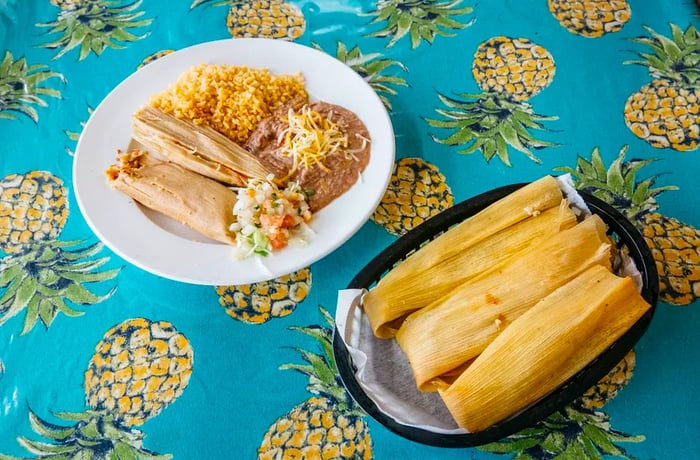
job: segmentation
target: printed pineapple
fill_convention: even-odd
[[[0,119],[17,119],[17,114],[25,115],[37,124],[39,118],[38,113],[32,105],[43,107],[49,105],[41,96],[60,98],[61,94],[58,90],[41,86],[40,84],[52,78],[58,78],[61,82],[65,82],[64,76],[60,73],[49,71],[47,66],[39,64],[27,65],[26,59],[22,57],[16,60],[10,52],[6,51],[0,66]]]
[[[273,280],[244,285],[230,286],[216,286],[215,289],[219,297],[219,304],[225,308],[227,314],[237,320],[253,324],[262,324],[273,318],[283,317],[292,313],[298,304],[302,302],[307,296],[311,287],[312,278],[310,268],[308,267]]]
[[[552,55],[543,47],[523,38],[513,38],[502,36],[496,36],[480,44],[475,53],[472,68],[472,73],[479,87],[485,92],[506,93],[511,101],[522,101],[530,99],[552,83],[556,68]]]
[[[382,72],[394,66],[406,72],[407,68],[400,62],[392,59],[386,58],[380,53],[363,54],[357,45],[349,50],[343,42],[337,41],[335,57],[340,61],[346,64],[362,77],[375,91],[380,98],[387,109],[391,110],[392,106],[388,96],[393,96],[397,94],[396,89],[392,86],[409,86],[404,78],[392,75],[383,75]],[[319,45],[312,43],[315,48],[323,51]]]
[[[110,329],[98,344],[85,372],[84,385],[86,403],[90,408],[82,413],[55,413],[57,417],[75,424],[71,426],[62,426],[43,420],[30,409],[29,416],[32,427],[37,434],[46,438],[49,442],[35,441],[22,436],[18,437],[18,443],[38,458],[79,458],[83,459],[102,458],[138,458],[159,459],[172,458],[168,455],[159,455],[143,447],[144,433],[135,428],[158,414],[181,395],[189,383],[193,362],[193,351],[188,339],[171,324],[164,321],[153,321],[143,318],[132,318]]]
[[[454,202],[453,194],[444,177],[437,167],[419,158],[404,158],[395,163],[390,182],[382,199],[372,216],[372,220],[383,227],[391,234],[401,236],[431,217],[452,206]]]
[[[61,179],[46,171],[31,171],[25,174],[11,174],[3,178],[0,182],[0,249],[8,254],[17,253],[23,248],[32,243],[56,238],[62,230],[67,221],[68,213],[67,189]]]
[[[595,410],[601,408],[618,394],[620,390],[628,384],[633,374],[636,362],[636,354],[634,350],[630,350],[626,356],[605,376],[599,382],[584,393],[580,399],[580,404],[587,409]]]
[[[700,295],[700,230],[685,224],[674,218],[665,216],[657,212],[659,206],[656,197],[663,192],[678,189],[674,186],[654,187],[660,175],[654,175],[642,180],[636,180],[636,173],[645,166],[653,163],[657,159],[636,159],[624,161],[628,146],[624,145],[616,159],[606,168],[598,148],[594,148],[590,160],[578,156],[576,168],[562,167],[555,169],[571,173],[574,178],[577,188],[589,192],[614,206],[626,216],[641,232],[654,257],[659,277],[659,293],[662,300],[673,305],[686,305],[695,301]]]
[[[624,109],[624,116],[626,124],[633,134],[656,148],[670,148],[677,151],[689,151],[697,149],[700,144],[700,75],[697,70],[700,59],[700,32],[691,25],[684,32],[676,24],[671,24],[671,37],[667,37],[645,27],[650,36],[637,38],[632,41],[650,47],[651,53],[638,53],[640,60],[627,61],[626,64],[638,64],[647,67],[653,80],[627,99]]]
[[[67,302],[77,305],[90,305],[103,301],[112,295],[114,288],[100,296],[90,291],[84,284],[109,280],[117,276],[121,268],[96,271],[109,261],[109,257],[94,258],[104,246],[100,243],[85,246],[83,241],[61,241],[57,239],[65,224],[68,216],[67,191],[61,179],[43,171],[31,171],[25,174],[11,174],[0,180],[0,250],[8,254],[0,259],[0,326],[22,311],[26,310],[22,334],[28,333],[39,320],[48,328],[60,311],[70,317],[84,314],[72,308]]]
[[[305,334],[317,341],[321,350],[321,354],[296,348],[307,364],[285,364],[279,368],[296,370],[309,377],[308,391],[315,395],[276,420],[265,434],[258,452],[258,460],[327,459],[362,459],[367,460],[372,458],[372,443],[368,426],[363,417],[364,413],[357,406],[340,382],[332,351],[333,319],[321,306],[320,310],[328,326],[293,327],[292,329]]]
[[[255,0],[251,1],[233,1],[227,17],[227,27],[232,37],[257,37],[294,40],[303,35],[306,25],[304,16],[299,8],[293,4],[278,0]]]
[[[77,9],[84,0],[48,0],[51,4],[63,10],[72,10]]]
[[[158,59],[174,52],[174,50],[170,49],[164,49],[151,54],[145,57],[142,61],[137,67],[137,70],[140,69],[146,65],[155,61]]]
[[[518,460],[591,459],[600,459],[604,455],[627,459],[632,459],[625,449],[617,444],[624,442],[642,442],[646,438],[641,435],[629,435],[612,429],[608,415],[599,411],[595,411],[573,404],[557,412],[532,427],[493,443],[480,446],[480,450],[496,454],[514,454]]]
[[[548,0],[548,6],[549,10],[559,23],[571,33],[591,38],[596,38],[608,33],[619,32],[631,17],[631,9],[626,0]]]
[[[383,28],[379,30],[366,35],[368,37],[392,37],[385,47],[389,48],[405,36],[410,38],[412,49],[417,48],[423,40],[430,44],[434,41],[436,35],[448,37],[454,36],[454,31],[469,27],[474,23],[474,19],[464,22],[457,18],[472,13],[474,7],[458,7],[462,2],[462,0],[437,1],[433,0],[380,0],[377,4],[377,9],[367,14],[374,17],[368,24],[383,24]]]
[[[530,134],[529,129],[546,129],[541,122],[554,120],[558,118],[537,115],[527,101],[548,86],[554,78],[556,68],[553,57],[546,49],[527,39],[498,36],[489,39],[479,45],[474,55],[472,73],[478,85],[484,91],[479,94],[461,93],[456,98],[438,94],[438,98],[448,109],[435,109],[444,119],[426,119],[428,126],[455,131],[445,139],[432,136],[436,142],[452,146],[466,146],[457,152],[466,154],[480,151],[488,163],[496,156],[507,166],[511,166],[508,146],[513,147],[538,164],[542,161],[530,150],[556,146],[555,143],[536,139]]]
[[[144,11],[137,11],[143,0],[136,0],[130,3],[123,4],[122,0],[58,0],[51,2],[61,9],[55,21],[37,24],[40,27],[50,28],[48,34],[61,33],[57,40],[40,45],[45,48],[59,50],[53,59],[58,59],[66,53],[79,46],[79,60],[85,59],[91,52],[99,56],[107,48],[123,48],[123,43],[133,42],[144,38],[147,34],[135,35],[126,30],[139,28],[151,24],[152,19],[137,19],[144,15]]]

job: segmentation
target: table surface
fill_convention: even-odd
[[[700,459],[700,405],[697,394],[700,371],[700,230],[699,182],[700,104],[698,9],[694,1],[468,1],[242,1],[0,0],[0,192],[0,453],[13,457],[68,458],[396,458],[595,458]],[[338,293],[371,258],[411,228],[452,205],[495,187],[569,171],[577,185],[615,205],[642,231],[653,250],[660,274],[660,301],[649,331],[607,378],[567,408],[528,430],[489,445],[465,449],[433,448],[398,437],[361,411],[343,389],[327,351]],[[72,176],[73,150],[90,113],[117,84],[144,64],[169,52],[203,42],[242,36],[272,36],[318,47],[353,67],[379,93],[390,114],[396,134],[396,163],[388,191],[372,217],[349,241],[320,261],[282,278],[244,286],[197,286],[166,280],[130,265],[106,248],[90,230],[75,201]]]

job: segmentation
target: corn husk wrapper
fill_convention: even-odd
[[[539,244],[558,232],[573,227],[576,223],[576,217],[565,199],[561,199],[559,206],[547,209],[538,214],[507,227],[452,256],[443,260],[431,268],[429,276],[416,275],[413,271],[416,265],[414,261],[399,264],[383,277],[363,298],[363,305],[378,338],[390,338],[394,337],[405,317],[409,314],[437,300],[459,285],[489,270],[534,245]],[[431,251],[443,251],[442,247],[432,242],[409,257],[421,258]],[[467,233],[481,230],[462,225],[460,232]]]
[[[491,248],[492,240],[497,233],[521,222],[535,218],[548,209],[561,205],[563,196],[559,183],[550,175],[528,184],[492,204],[483,210],[450,229],[403,261],[384,277],[363,299],[363,307],[378,338],[393,338],[401,319],[416,309],[427,305],[426,298],[430,293],[419,293],[420,290],[430,290],[422,283],[429,279],[438,277],[434,271],[436,267],[441,266],[439,276],[445,276],[444,281],[438,281],[444,291],[459,266],[458,260],[448,261],[456,256],[471,256],[464,251],[471,251],[482,257],[490,250],[515,251],[520,243],[515,241],[503,243],[507,247],[497,248]],[[463,279],[467,279],[474,274],[467,273]],[[514,248],[506,248],[512,243]]]
[[[246,184],[248,178],[266,178],[271,172],[255,156],[233,141],[210,127],[196,124],[188,120],[179,119],[156,108],[147,105],[137,111],[132,117],[133,138],[147,149],[202,175],[230,185],[242,186]]]
[[[554,390],[582,369],[614,342],[638,320],[651,306],[641,297],[632,278],[615,276],[603,266],[595,265],[545,297],[506,328],[448,388],[440,390],[440,395],[459,426],[471,432],[478,432],[520,411]]]
[[[145,206],[169,217],[216,241],[228,244],[235,244],[235,237],[229,230],[229,226],[234,222],[233,207],[237,200],[236,193],[220,183],[191,171],[175,163],[158,160],[142,150],[120,155],[117,164],[108,168],[105,174],[111,186]]]
[[[610,270],[611,258],[611,244],[605,232],[605,225],[597,215],[593,215],[569,229],[556,233],[545,242],[526,251],[519,257],[510,259],[489,271],[459,286],[445,296],[408,316],[397,333],[396,340],[410,362],[418,388],[422,391],[435,391],[442,383],[440,376],[462,366],[481,353],[492,340],[513,321],[538,301],[591,266],[599,264]]]

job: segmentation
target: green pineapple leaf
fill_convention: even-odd
[[[340,61],[347,65],[357,73],[372,87],[388,110],[392,110],[392,106],[388,96],[393,96],[397,94],[396,86],[401,86],[405,87],[409,86],[406,80],[400,76],[392,75],[385,75],[381,73],[392,68],[397,68],[404,72],[408,71],[406,67],[403,63],[392,59],[386,58],[380,53],[363,54],[358,46],[348,49],[345,43],[338,41],[336,45],[335,57]],[[318,44],[312,42],[311,45],[316,49],[324,51]]]
[[[598,147],[593,149],[590,160],[578,155],[575,169],[564,166],[555,168],[553,170],[571,174],[576,188],[591,194],[615,207],[633,222],[639,220],[646,214],[656,211],[659,207],[656,197],[667,191],[679,190],[677,186],[670,185],[655,187],[656,181],[662,175],[658,174],[642,180],[636,179],[636,173],[642,168],[658,160],[657,158],[625,160],[628,149],[628,145],[624,145],[614,160],[606,167]]]
[[[291,326],[290,330],[302,333],[312,338],[320,348],[321,353],[312,352],[298,347],[292,347],[307,364],[287,363],[280,366],[281,370],[296,370],[309,378],[307,389],[310,393],[323,396],[345,414],[350,415],[364,415],[363,411],[346,391],[340,379],[334,357],[332,341],[334,326],[334,319],[323,307],[319,307],[320,312],[328,326],[314,325],[303,327]]]
[[[595,412],[577,404],[573,404],[555,413],[532,427],[493,443],[480,446],[480,450],[496,454],[516,454],[513,458],[545,460],[589,459],[602,459],[605,454],[625,459],[632,458],[624,448],[616,443],[642,442],[646,437],[639,435],[630,435],[611,429],[609,418],[604,412]]]
[[[84,312],[73,309],[65,301],[78,305],[91,305],[101,302],[110,297],[116,291],[114,286],[106,294],[98,295],[92,292],[85,284],[105,281],[115,278],[122,268],[96,271],[110,259],[108,257],[89,260],[75,257],[75,252],[89,258],[104,247],[100,242],[81,248],[82,241],[64,242],[49,240],[27,245],[20,253],[8,255],[0,259],[0,287],[2,291],[0,297],[0,326],[23,310],[26,310],[22,335],[32,330],[36,323],[41,321],[47,329],[60,312],[70,317],[83,315]]]
[[[432,137],[436,142],[451,146],[460,146],[459,153],[467,154],[480,151],[488,163],[496,155],[506,166],[511,166],[509,155],[509,146],[524,154],[536,164],[542,161],[530,150],[557,146],[558,144],[533,138],[530,129],[547,130],[541,122],[556,120],[558,117],[550,117],[534,114],[531,105],[526,102],[517,102],[511,101],[496,92],[477,94],[461,94],[456,97],[449,97],[439,93],[438,98],[448,109],[435,109],[445,119],[424,119],[430,127],[456,130],[446,138]]]
[[[474,23],[474,19],[463,22],[454,18],[473,13],[474,7],[458,7],[463,0],[451,0],[440,2],[420,0],[380,0],[375,11],[365,14],[374,18],[368,23],[372,25],[385,23],[382,28],[364,36],[371,37],[392,37],[385,47],[390,48],[405,36],[409,36],[412,49],[418,47],[423,40],[431,45],[436,35],[448,37],[454,35],[453,31],[469,27]]]
[[[630,40],[651,49],[652,53],[640,52],[635,53],[642,59],[624,61],[625,64],[637,64],[648,68],[651,76],[655,78],[661,78],[673,81],[688,89],[700,89],[700,33],[692,24],[684,31],[675,24],[670,24],[671,32],[671,38],[657,32],[647,26],[643,26],[649,36],[639,36]]]
[[[47,34],[61,34],[56,40],[39,45],[44,48],[60,50],[52,59],[57,59],[78,46],[79,52],[78,60],[84,60],[91,52],[99,56],[106,48],[120,49],[125,47],[122,43],[134,42],[143,38],[148,34],[135,35],[127,30],[145,27],[152,23],[153,19],[137,19],[144,15],[144,11],[137,11],[143,0],[137,0],[122,5],[120,0],[86,0],[73,9],[62,10],[55,21],[37,24],[38,27],[49,28]]]
[[[60,98],[61,94],[58,90],[39,86],[41,84],[55,77],[65,84],[65,77],[60,73],[49,71],[47,66],[38,64],[28,66],[24,57],[15,60],[10,52],[6,51],[0,66],[0,118],[13,120],[17,118],[17,113],[26,116],[37,124],[39,117],[38,113],[32,105],[47,107],[47,103],[41,96]]]
[[[113,414],[105,412],[90,410],[80,413],[53,413],[57,417],[75,424],[68,426],[60,426],[41,419],[30,407],[29,414],[30,423],[34,432],[51,442],[33,440],[22,436],[17,438],[17,443],[25,449],[37,459],[69,460],[74,459],[122,459],[165,460],[173,457],[169,455],[160,455],[143,447],[144,434],[140,431],[131,427],[124,427],[115,419]],[[17,458],[0,454],[0,459],[13,459]]]
[[[244,3],[243,1],[239,0],[194,0],[190,6],[190,9],[193,9],[199,6],[208,4],[209,6],[218,7],[225,6],[229,7]]]

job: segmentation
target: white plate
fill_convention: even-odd
[[[78,142],[73,166],[73,183],[78,205],[88,224],[97,236],[113,251],[127,261],[149,272],[171,279],[195,284],[224,285],[246,284],[275,278],[305,267],[329,254],[350,238],[370,217],[383,195],[391,175],[395,152],[393,128],[386,109],[372,88],[352,69],[329,55],[309,47],[280,40],[262,39],[229,39],[200,44],[167,55],[144,67],[119,84],[102,102],[90,117]],[[360,180],[351,189],[315,215],[311,226],[316,234],[306,247],[288,247],[269,256],[234,260],[231,247],[207,239],[170,219],[143,208],[125,195],[110,188],[103,172],[115,159],[117,149],[126,149],[131,136],[131,115],[154,94],[163,90],[188,68],[202,63],[243,65],[258,68],[267,68],[273,73],[303,73],[311,100],[322,100],[343,106],[356,113],[368,128],[372,140],[370,160]]]

